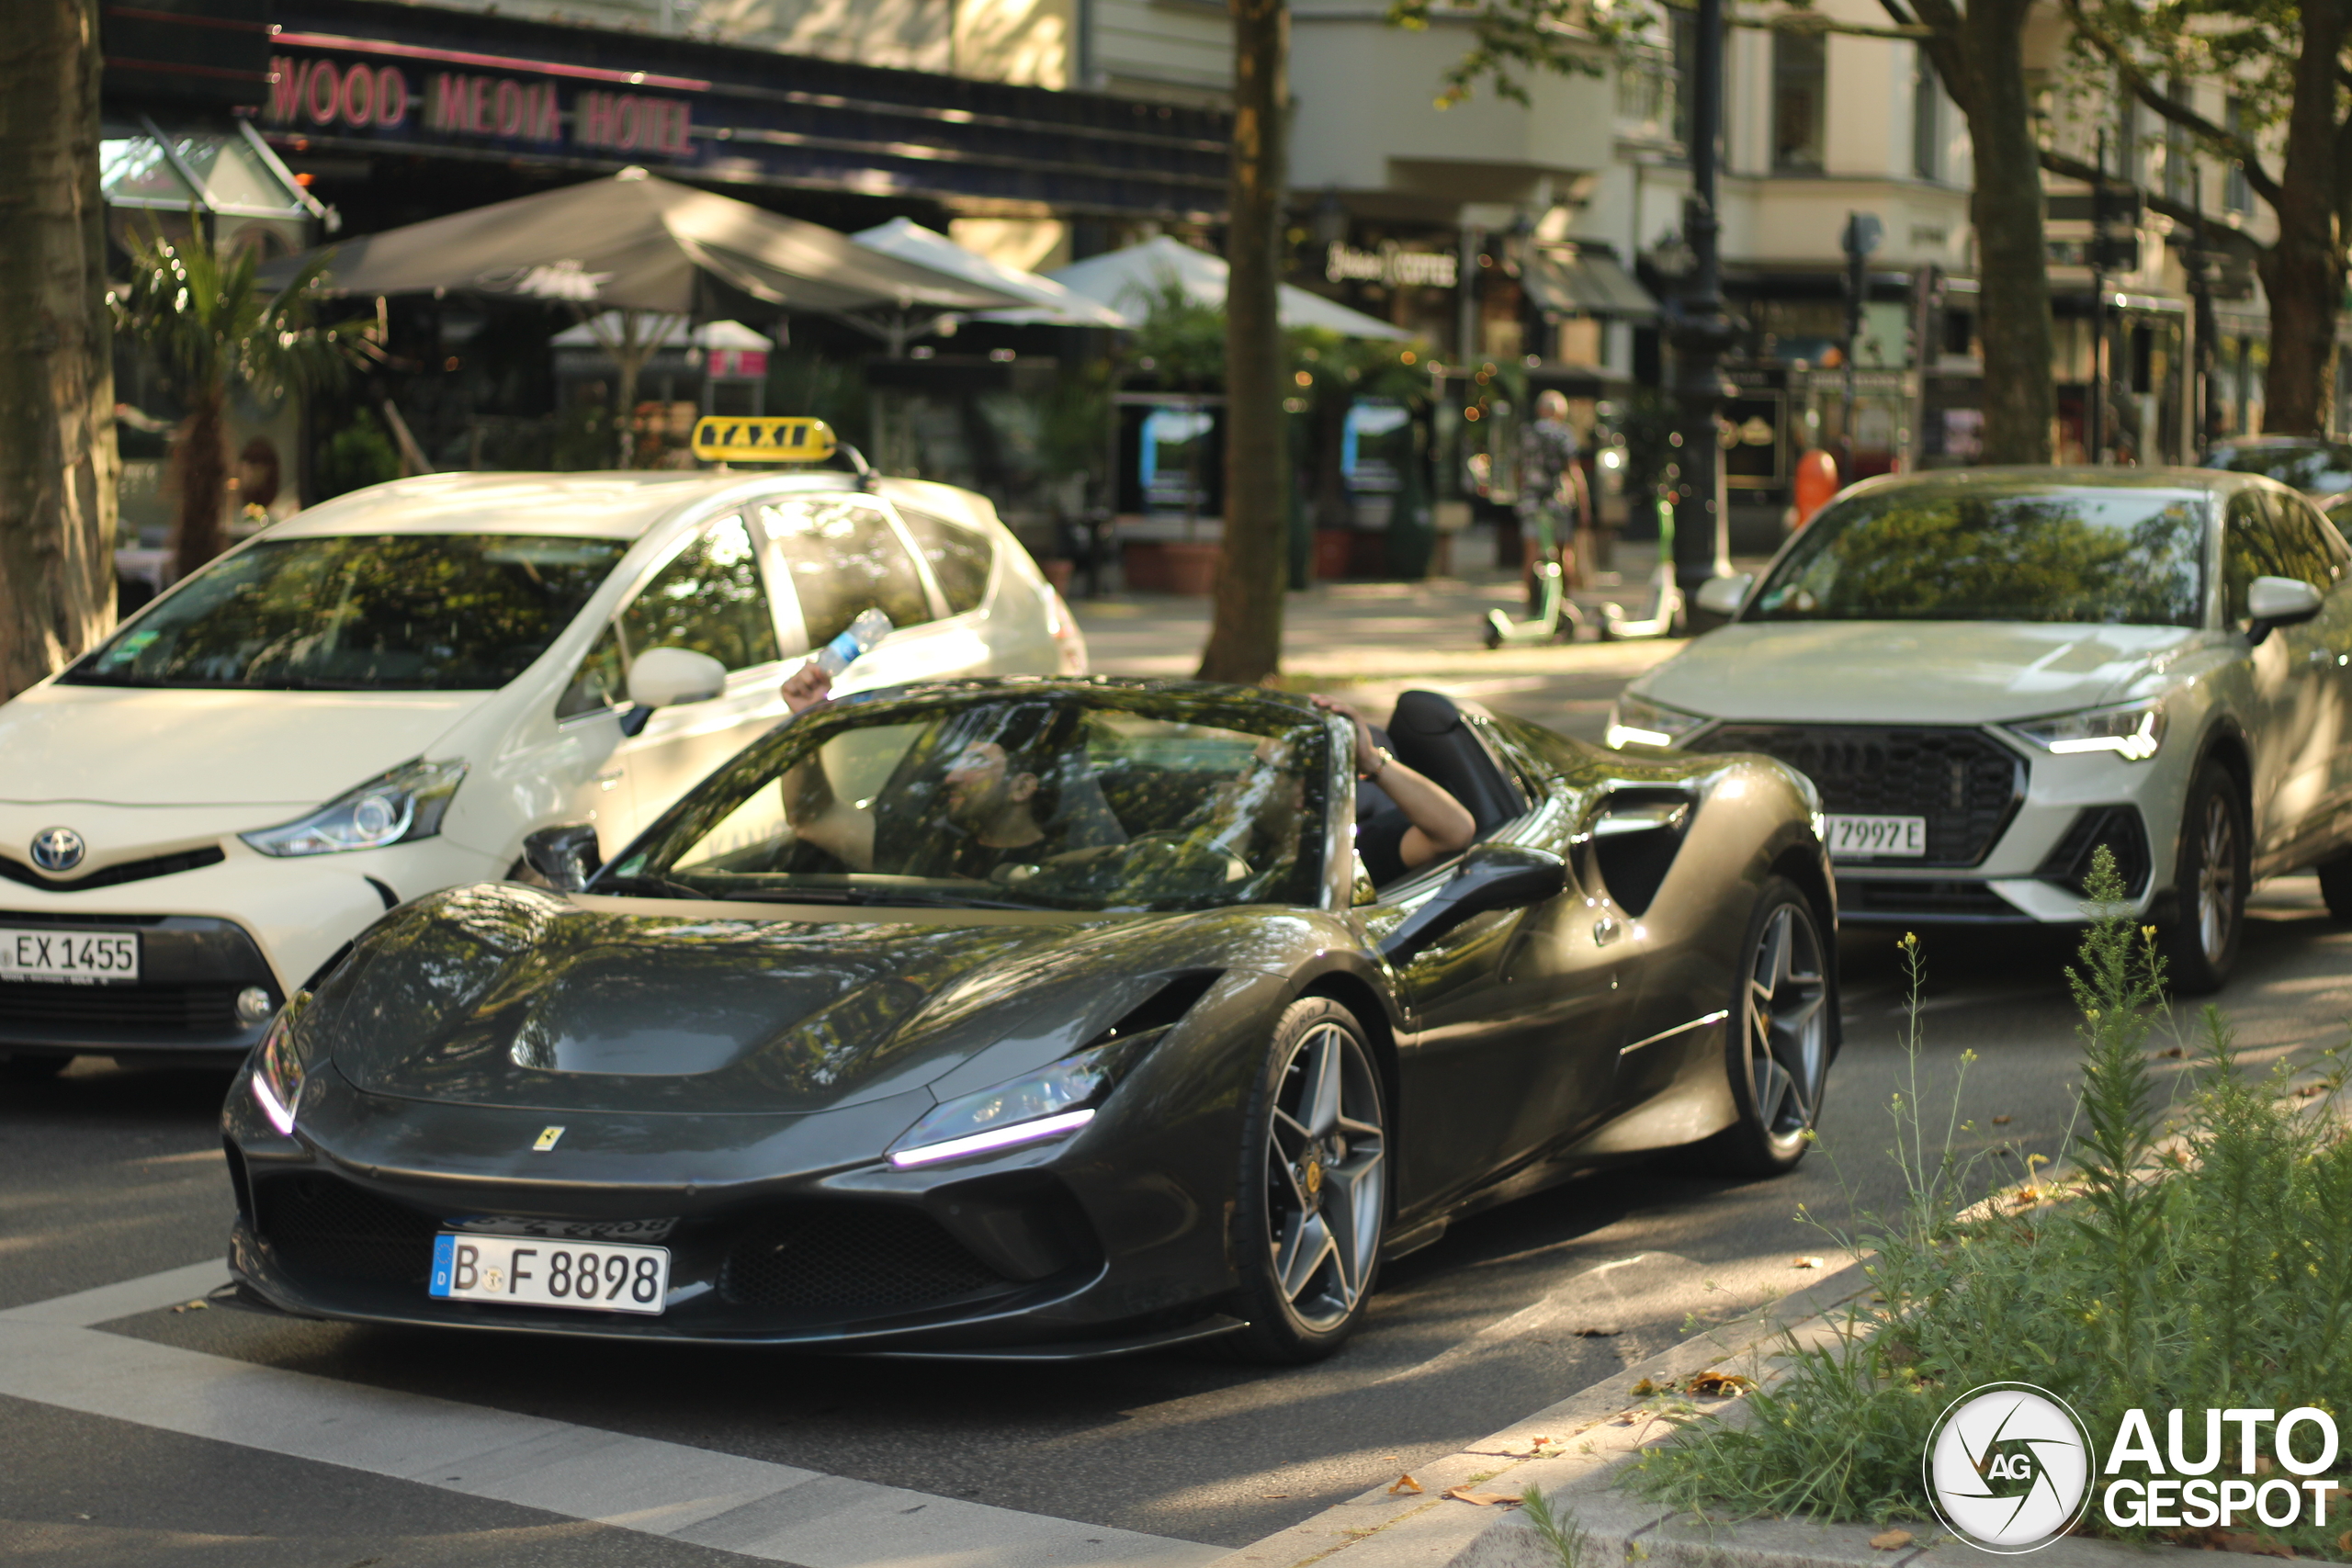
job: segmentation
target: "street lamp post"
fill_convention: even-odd
[[[1691,184],[1681,229],[1694,264],[1672,314],[1668,336],[1675,352],[1675,389],[1680,407],[1675,463],[1679,471],[1676,492],[1675,565],[1677,581],[1688,594],[1707,579],[1729,572],[1728,520],[1725,504],[1724,452],[1718,437],[1723,405],[1736,391],[1720,367],[1736,330],[1722,299],[1717,197],[1717,168],[1723,113],[1723,61],[1725,29],[1723,0],[1698,0],[1692,70],[1689,152]]]

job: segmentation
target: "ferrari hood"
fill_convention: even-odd
[[[1734,720],[1976,724],[2045,715],[2118,700],[2132,682],[2168,660],[2199,634],[2185,628],[2059,624],[1919,621],[1736,624],[1707,635],[1634,684],[1634,694],[1685,711]]]
[[[51,684],[0,705],[0,798],[25,803],[81,801],[145,807],[265,805],[288,807],[312,807],[421,753],[490,695],[482,692],[357,694],[123,688]]]
[[[943,909],[797,909],[779,919],[740,905],[666,905],[662,900],[562,898],[512,886],[481,886],[426,898],[389,919],[321,989],[303,1027],[358,1089],[387,1096],[551,1111],[809,1113],[917,1089],[1033,1021],[1075,1049],[1096,1012],[1113,1011],[1151,966],[1105,965],[1096,950],[1104,937],[1166,922],[1148,917],[1077,917]]]

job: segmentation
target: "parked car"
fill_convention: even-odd
[[[2233,472],[2259,474],[2278,480],[2315,500],[2352,490],[2352,445],[2319,437],[2286,435],[2254,435],[2231,438],[2215,444],[2203,456],[2201,467]]]
[[[74,1053],[193,1053],[227,1063],[252,1047],[280,1004],[382,912],[424,893],[520,872],[525,836],[550,823],[588,823],[616,851],[706,774],[786,716],[778,687],[792,660],[876,605],[899,628],[842,679],[847,689],[978,674],[1083,671],[1084,645],[1066,608],[982,497],[940,484],[799,473],[443,474],[378,486],[321,505],[254,538],[181,582],[62,672],[0,706],[0,1052],[17,1073],[54,1071]]]
[[[1395,759],[1445,785],[1476,819],[1474,842],[1374,887],[1354,852],[1356,741],[1350,720],[1264,689],[1093,678],[879,692],[803,714],[703,783],[576,893],[495,884],[447,891],[394,912],[282,1012],[224,1106],[237,1207],[230,1265],[248,1301],[302,1315],[514,1332],[1052,1359],[1112,1355],[1208,1337],[1261,1360],[1307,1360],[1334,1349],[1362,1315],[1380,1262],[1437,1238],[1452,1219],[1615,1157],[1684,1145],[1750,1176],[1786,1171],[1804,1156],[1838,1039],[1832,886],[1803,778],[1764,757],[1622,757],[1422,692],[1403,695],[1389,728]],[[588,865],[559,833],[536,843],[565,883]],[[987,833],[1001,798],[1033,802],[1019,828]]]
[[[1720,579],[1707,593],[1734,620],[1629,685],[1611,718],[1612,745],[1683,752],[1765,751],[1805,771],[1822,793],[1847,923],[2078,923],[2090,859],[2101,843],[2116,854],[2133,912],[2159,926],[2177,989],[2211,991],[2233,965],[2253,880],[2314,866],[2334,915],[2352,919],[2352,598],[2345,538],[2298,493],[2263,476],[2187,469],[1988,468],[1879,479],[1850,489],[1783,548],[1760,579]]]

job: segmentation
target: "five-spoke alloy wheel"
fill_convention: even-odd
[[[1792,1168],[1801,1160],[1820,1111],[1833,1045],[1833,963],[1810,902],[1794,884],[1778,876],[1767,882],[1745,944],[1732,1008],[1728,1011],[1727,1065],[1739,1121],[1717,1139],[1716,1148],[1726,1169],[1747,1175],[1776,1175]]]
[[[1362,1028],[1349,1010],[1326,998],[1308,998],[1292,1005],[1281,1017],[1245,1124],[1236,1235],[1242,1312],[1251,1327],[1221,1342],[1232,1352],[1256,1361],[1297,1362],[1317,1359],[1336,1349],[1359,1321],[1373,1287],[1388,1211],[1387,1134],[1383,1084]]]
[[[2193,777],[2184,805],[2176,875],[2177,913],[2159,929],[2173,990],[2183,995],[2207,994],[2221,988],[2233,968],[2239,948],[2251,872],[2246,808],[2236,779],[2218,762],[2208,759]]]

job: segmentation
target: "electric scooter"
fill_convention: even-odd
[[[1585,618],[1581,610],[1568,594],[1550,507],[1537,512],[1539,558],[1533,569],[1538,587],[1537,613],[1530,621],[1513,621],[1505,610],[1498,606],[1487,612],[1483,636],[1486,648],[1541,643],[1554,640],[1573,641]]]
[[[1659,559],[1653,574],[1653,603],[1650,615],[1641,619],[1629,618],[1622,607],[1611,602],[1601,606],[1600,635],[1602,640],[1625,640],[1675,636],[1687,623],[1684,598],[1676,578],[1674,553],[1675,521],[1673,506],[1662,495],[1657,502]]]

